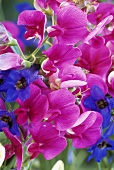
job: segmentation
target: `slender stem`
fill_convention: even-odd
[[[54,14],[52,16],[52,26],[55,25],[55,21]]]
[[[22,58],[22,59],[26,59],[18,43],[17,41],[17,46],[20,52],[20,54]]]
[[[48,39],[49,37],[47,35],[46,37],[42,43],[42,44],[40,48],[36,48],[32,54],[29,56],[35,56],[38,52],[40,49],[45,43]]]
[[[101,164],[100,163],[96,163],[98,164],[98,170],[103,170],[101,168]]]

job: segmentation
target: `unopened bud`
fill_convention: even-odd
[[[27,61],[28,60],[23,60],[21,64],[21,65],[27,67],[25,68],[30,68],[31,66],[31,62]]]
[[[9,41],[8,33],[6,29],[2,23],[0,21],[0,46],[2,46],[6,45]]]

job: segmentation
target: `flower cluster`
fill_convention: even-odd
[[[93,0],[85,1],[63,0],[34,0],[34,9],[27,9],[21,12],[18,17],[17,25],[22,26],[26,29],[24,36],[27,41],[37,39],[39,40],[35,51],[28,55],[25,51],[25,45],[18,37],[18,28],[14,23],[6,22],[0,23],[0,131],[9,139],[10,143],[4,145],[5,151],[5,161],[16,154],[17,166],[17,170],[20,170],[23,165],[24,149],[27,148],[28,157],[32,159],[36,158],[40,153],[48,160],[52,159],[62,152],[67,146],[67,140],[71,140],[74,148],[87,148],[91,153],[88,159],[94,158],[99,163],[106,155],[108,150],[114,150],[114,141],[110,138],[114,133],[114,34],[114,5],[109,2],[97,2]],[[11,30],[11,23],[15,31]]]

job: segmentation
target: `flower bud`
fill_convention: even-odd
[[[26,68],[30,68],[31,66],[31,62],[27,61],[28,60],[23,60],[21,64],[22,65],[26,67]]]
[[[9,42],[8,32],[7,31],[3,24],[0,22],[0,46],[3,46]]]

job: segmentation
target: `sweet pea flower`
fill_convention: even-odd
[[[28,39],[35,38],[39,37],[39,40],[38,47],[40,47],[44,38],[44,29],[46,22],[46,17],[41,11],[31,10],[26,10],[24,11],[19,14],[17,24],[20,25],[24,25],[27,30],[25,33],[25,39]]]
[[[39,126],[32,128],[30,131],[32,135],[32,137],[34,141],[34,142],[29,144],[28,147],[28,151],[30,155],[30,159],[32,159],[38,156],[40,153],[43,154],[44,158],[48,160],[52,159],[63,151],[66,147],[67,143],[65,138],[61,136],[59,131],[55,128],[55,126],[50,123],[45,122],[41,122],[39,125]]]
[[[23,155],[23,148],[20,140],[15,136],[11,134],[7,128],[3,128],[3,131],[7,138],[11,141],[11,145],[7,146],[9,145],[6,145],[6,154],[5,159],[9,159],[11,156],[15,154],[16,156],[16,160],[17,170],[21,170]]]
[[[91,23],[96,25],[100,22],[105,18],[109,16],[110,15],[114,15],[114,5],[110,3],[102,2],[103,3],[99,3],[99,5],[96,11],[88,15],[88,19],[90,23],[91,21]]]
[[[103,33],[102,32],[105,26],[111,22],[113,18],[113,17],[114,16],[110,15],[108,16],[99,23],[87,36],[84,41],[84,42],[89,44],[89,41],[97,34]]]
[[[108,76],[107,80],[108,86],[108,91],[110,95],[114,97],[114,71],[111,71]]]
[[[71,128],[78,118],[80,114],[79,108],[75,103],[75,98],[71,92],[65,89],[60,89],[49,93],[48,96],[49,106],[48,115],[47,113],[48,120],[46,120],[50,122],[53,121],[56,127],[56,129],[61,130],[59,131],[64,131],[69,128]]]
[[[6,70],[14,68],[18,68],[21,67],[22,60],[19,55],[20,54],[10,53],[3,53],[5,54],[1,54],[0,57],[0,70]]]
[[[53,74],[49,77],[50,86],[52,90],[60,88],[69,88],[83,86],[87,84],[86,80],[86,76],[82,69],[81,68],[81,67],[74,66],[70,65],[67,65],[67,67],[61,69],[57,72]]]
[[[73,65],[76,60],[80,55],[81,57],[81,51],[77,48],[72,47],[71,45],[60,44],[56,44],[54,45],[47,50],[42,52],[44,53],[42,54],[44,54],[48,57],[47,59],[43,61],[42,65],[42,69],[49,75],[50,75],[56,72],[58,67],[59,70],[60,69],[65,67],[66,69],[67,65]]]
[[[69,134],[66,134],[66,137],[73,139],[73,146],[76,148],[86,148],[96,143],[99,139],[101,135],[101,130],[100,128],[102,124],[102,115],[101,117],[100,113],[92,111],[89,111],[82,113],[74,125],[74,127],[72,129],[72,133],[71,135],[69,130]]]
[[[67,6],[58,10],[57,15],[57,24],[53,26],[47,28],[48,36],[51,37],[56,37],[58,43],[65,44],[73,45],[75,44],[84,38],[87,34],[87,28],[86,30],[87,22],[87,18],[86,14],[77,7],[73,5],[68,5],[70,6]]]
[[[22,125],[28,121],[29,119],[34,125],[37,124],[43,120],[48,110],[48,100],[46,96],[46,95],[41,94],[41,91],[39,87],[33,84],[31,84],[30,87],[30,98],[29,98],[25,101],[24,102],[18,99],[17,98],[17,102],[20,106],[19,108],[15,110],[15,114],[17,115],[17,122],[21,125]]]
[[[0,142],[0,167],[1,167],[5,159],[5,148]]]
[[[111,64],[112,64],[110,56],[110,52],[108,48],[105,46],[103,46],[99,49],[101,50],[96,49],[91,46],[87,44],[85,44],[81,47],[82,55],[80,58],[80,59],[76,65],[81,67],[87,70],[91,73],[99,75],[105,79],[106,81],[106,76],[108,71],[109,71]]]

